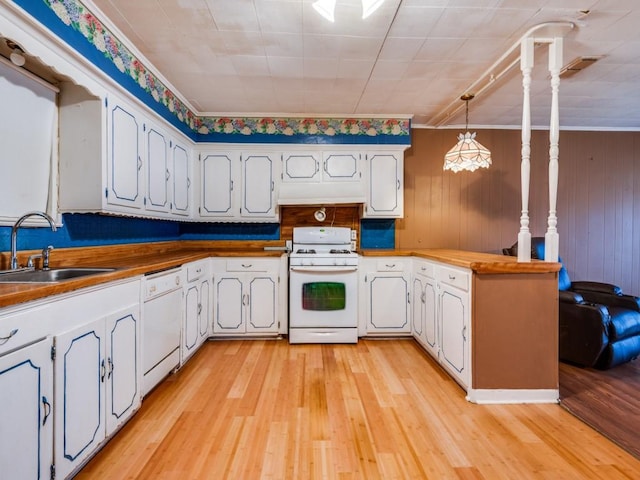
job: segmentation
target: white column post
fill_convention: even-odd
[[[559,251],[559,236],[557,230],[557,217],[556,212],[558,180],[559,136],[559,112],[558,95],[560,80],[559,74],[562,67],[562,55],[563,39],[559,37],[553,39],[549,46],[549,70],[551,77],[552,99],[550,125],[549,172],[549,206],[548,227],[545,236],[545,260],[554,262],[558,261]]]
[[[518,234],[518,262],[531,262],[531,234],[529,228],[529,213],[528,208],[530,180],[530,148],[531,130],[530,97],[531,75],[534,59],[534,43],[533,38],[529,37],[522,40],[521,45],[521,53],[520,66],[523,76],[522,82],[523,86],[522,134],[521,163],[521,190],[522,210],[520,220],[520,230]]]

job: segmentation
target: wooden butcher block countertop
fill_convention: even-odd
[[[265,247],[283,247],[282,242],[208,241],[184,241],[180,242],[165,242],[65,249],[53,250],[51,254],[51,268],[71,267],[100,267],[117,268],[115,271],[71,279],[55,283],[0,283],[0,307],[4,307],[72,291],[83,288],[173,268],[200,259],[217,256],[232,257],[280,257],[285,251],[264,250]],[[40,252],[32,251],[20,251],[19,255],[20,263],[25,264],[28,255]],[[3,253],[0,257],[0,268],[7,269],[9,263],[7,254]]]
[[[469,269],[478,274],[508,274],[531,273],[549,273],[558,272],[561,266],[559,263],[534,260],[530,262],[518,262],[516,257],[485,253],[447,249],[420,249],[418,250],[364,250],[360,252],[364,257],[387,256],[412,256],[436,261]]]

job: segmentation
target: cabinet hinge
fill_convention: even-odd
[[[143,199],[143,205],[147,206],[146,205],[147,202],[145,201],[147,200],[145,196]]]
[[[105,198],[108,198],[108,188],[105,188]]]
[[[108,107],[108,100],[105,96],[104,104],[105,102],[105,107]]]
[[[54,361],[56,356],[56,348],[53,344],[51,347],[50,357],[51,355],[51,360]]]
[[[51,464],[50,469],[50,480],[55,480],[55,464]]]

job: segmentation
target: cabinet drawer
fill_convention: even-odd
[[[409,261],[405,259],[396,258],[389,257],[391,258],[381,259],[376,262],[376,271],[410,271],[408,269]]]
[[[34,307],[7,315],[0,316],[0,355],[4,354],[41,339],[50,334],[50,326],[48,321],[47,306],[43,305],[39,307]]]
[[[277,270],[277,264],[270,260],[248,257],[245,258],[229,259],[226,264],[227,271],[232,271],[237,272],[241,271],[262,272],[273,270]]]
[[[426,262],[416,262],[415,267],[415,273],[426,276],[431,278],[435,278],[436,273],[435,272],[436,268],[433,264]]]
[[[187,282],[192,282],[201,278],[205,276],[207,272],[207,266],[205,262],[199,262],[194,264],[187,264],[185,267],[186,272]]]
[[[464,291],[468,291],[469,287],[470,279],[470,273],[468,272],[446,267],[440,267],[439,272],[439,280],[443,283],[453,286],[460,289]]]

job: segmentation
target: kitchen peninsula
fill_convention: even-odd
[[[423,250],[363,250],[363,275],[380,272],[382,281],[396,263],[387,259],[412,259],[412,267],[407,293],[411,335],[466,389],[470,401],[478,403],[529,402],[554,402],[558,400],[558,299],[557,276],[561,264],[535,261],[520,264],[514,257],[446,249],[427,249]],[[368,296],[366,286],[361,297],[361,315],[371,309],[366,303],[373,301],[373,296]],[[375,297],[379,304],[393,304],[378,290]],[[370,285],[376,277],[366,279]]]

